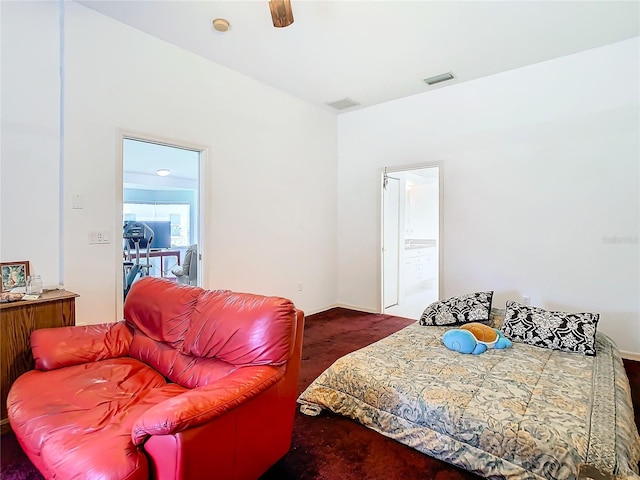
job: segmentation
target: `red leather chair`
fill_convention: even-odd
[[[288,299],[222,291],[210,291],[146,276],[133,285],[124,304],[124,321],[111,324],[35,330],[30,340],[37,368],[19,377],[8,394],[8,414],[13,431],[28,456],[47,479],[256,479],[284,455],[290,448],[296,401],[304,316]]]

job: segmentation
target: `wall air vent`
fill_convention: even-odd
[[[452,80],[455,76],[450,72],[438,75],[424,79],[424,82],[428,84],[429,85],[434,85],[445,81]]]
[[[349,98],[345,98],[343,99],[328,103],[326,104],[338,110],[342,110],[348,108],[360,105],[361,104]]]

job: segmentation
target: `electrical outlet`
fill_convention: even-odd
[[[523,295],[522,300],[523,298],[523,305],[527,305],[527,306],[531,304],[531,297],[527,295]]]
[[[302,292],[303,290],[303,284],[304,283],[300,282],[298,284],[298,291]]]

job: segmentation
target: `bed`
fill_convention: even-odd
[[[605,334],[595,333],[595,356],[572,353],[515,342],[510,349],[491,349],[480,355],[466,355],[448,349],[442,343],[442,335],[451,327],[423,326],[417,322],[373,344],[342,357],[315,379],[298,399],[302,413],[318,416],[325,409],[354,419],[363,425],[428,455],[455,465],[484,477],[516,479],[575,479],[580,465],[594,466],[602,472],[636,478],[640,457],[640,440],[635,424],[628,379],[615,344]]]

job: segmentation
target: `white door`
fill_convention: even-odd
[[[398,304],[399,298],[399,278],[400,244],[399,240],[400,224],[400,183],[398,178],[390,177],[385,174],[383,181],[383,241],[382,245],[383,255],[383,305],[385,309]]]

